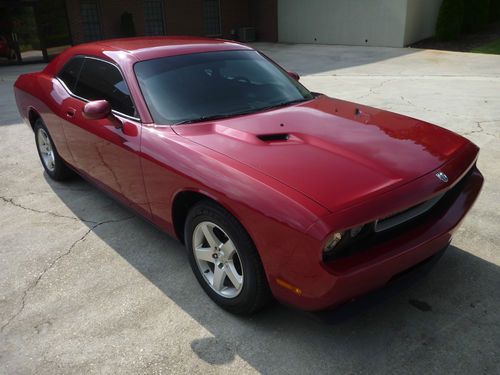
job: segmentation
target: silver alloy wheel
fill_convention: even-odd
[[[220,295],[226,298],[234,298],[239,295],[242,289],[244,279],[242,266],[238,252],[234,244],[227,234],[218,226],[211,222],[205,221],[198,224],[194,230],[192,241],[192,250],[199,269],[204,279],[213,290]]]
[[[55,169],[55,158],[54,153],[50,139],[47,133],[43,128],[39,128],[37,132],[37,142],[38,148],[42,157],[43,164],[49,171],[53,172]]]

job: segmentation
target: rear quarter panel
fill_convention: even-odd
[[[47,127],[58,152],[63,159],[70,164],[73,164],[72,157],[67,145],[60,119],[61,113],[61,103],[69,95],[58,81],[50,75],[43,72],[38,72],[20,75],[14,85],[14,92],[17,106],[20,114],[24,121],[32,128],[34,121],[30,121],[30,116],[40,116]]]

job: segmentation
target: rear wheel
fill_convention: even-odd
[[[192,269],[198,281],[210,298],[224,309],[237,314],[251,314],[267,305],[272,299],[260,258],[252,241],[242,225],[228,212],[218,205],[210,201],[202,201],[194,206],[188,214],[185,227],[185,240]]]
[[[41,118],[39,118],[35,121],[34,128],[36,145],[39,156],[43,166],[48,175],[54,180],[61,181],[68,179],[71,174],[71,172],[57,152],[57,151],[46,127]]]

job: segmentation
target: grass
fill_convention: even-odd
[[[500,39],[499,39],[495,41],[479,47],[473,49],[470,51],[476,53],[495,54],[499,54],[500,56]]]

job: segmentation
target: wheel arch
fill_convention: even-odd
[[[171,212],[172,218],[172,222],[175,234],[181,243],[185,244],[184,233],[184,228],[186,219],[190,209],[197,203],[203,200],[210,200],[217,203],[214,199],[205,194],[198,191],[190,190],[184,190],[177,193],[173,199]]]
[[[39,113],[35,108],[31,107],[29,107],[27,112],[28,116],[28,120],[32,130],[34,130],[34,126],[37,119],[42,119],[41,115]]]
[[[209,194],[195,190],[182,190],[175,194],[171,207],[172,222],[175,234],[181,243],[185,244],[184,233],[185,221],[190,210],[194,205],[203,200],[209,201],[221,207],[235,217],[239,221],[238,217],[234,213],[231,209]],[[248,230],[245,227],[245,229],[248,234]],[[239,223],[243,226],[243,223]]]

